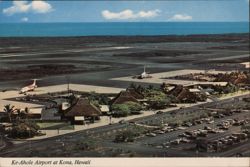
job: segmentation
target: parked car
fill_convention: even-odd
[[[184,126],[189,127],[193,126],[192,125],[192,123],[190,122],[188,122],[184,124]]]
[[[241,113],[241,110],[234,110],[233,112],[237,113]]]
[[[147,133],[146,136],[153,137],[157,136],[156,135],[155,133]]]
[[[181,140],[182,139],[177,139],[172,141],[169,143],[177,145],[180,144]]]
[[[184,130],[188,128],[184,127],[180,126],[180,127],[175,128],[178,130]]]
[[[180,137],[189,137],[190,135],[185,134],[187,133],[183,133],[178,135]]]
[[[135,122],[133,121],[129,121],[130,124],[135,124]]]
[[[185,138],[183,138],[182,137],[181,142],[186,143],[190,143],[190,140]]]
[[[165,132],[161,130],[158,130],[154,132],[157,134],[164,134]]]
[[[204,130],[212,130],[212,128],[208,126],[206,126],[205,125]]]
[[[214,120],[210,120],[212,121],[209,121],[206,123],[210,124],[214,123]]]
[[[123,119],[118,122],[119,124],[123,124],[128,123]]]
[[[163,114],[165,112],[161,111],[157,111],[156,114]]]
[[[232,116],[233,114],[233,112],[231,111],[227,111],[229,112],[225,112],[224,115],[228,116]]]
[[[223,130],[228,130],[229,128],[229,126],[224,125],[219,128]]]
[[[208,133],[215,133],[213,134],[217,133],[217,130],[213,129],[209,130],[208,129]]]
[[[202,120],[197,120],[193,122],[196,124],[202,124]]]

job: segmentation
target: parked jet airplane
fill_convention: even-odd
[[[19,93],[22,94],[24,94],[29,91],[33,91],[36,90],[34,89],[38,87],[36,83],[37,79],[33,79],[33,83],[30,85],[26,86],[22,88],[21,89]]]
[[[139,74],[141,75],[136,75],[131,78],[141,79],[148,78],[152,78],[151,74],[150,76],[148,72],[146,72],[146,66],[144,66],[144,69],[143,73]]]

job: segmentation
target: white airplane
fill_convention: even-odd
[[[148,78],[152,78],[151,74],[150,76],[149,73],[146,72],[146,66],[144,66],[144,70],[143,73],[142,73],[139,75],[134,76],[133,78],[141,79]]]
[[[38,87],[36,83],[37,79],[33,79],[33,83],[30,85],[26,86],[22,88],[21,89],[19,93],[20,94],[24,94],[29,91],[34,91],[36,87],[37,88]]]

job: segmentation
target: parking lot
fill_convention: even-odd
[[[223,105],[217,105],[219,112],[216,112],[209,110],[211,116],[209,116],[184,123],[181,125],[175,126],[171,126],[162,120],[168,116],[168,114],[151,120],[144,120],[139,122],[146,125],[154,127],[154,130],[150,130],[150,132],[143,134],[131,145],[135,145],[135,148],[143,147],[152,148],[151,152],[156,152],[152,150],[158,149],[158,153],[157,156],[166,156],[166,151],[169,157],[173,152],[172,156],[178,156],[178,152],[186,153],[186,156],[196,156],[197,152],[197,141],[202,139],[211,143],[211,148],[215,143],[221,146],[217,149],[203,150],[198,151],[201,156],[204,155],[205,156],[207,152],[208,155],[217,154],[227,150],[249,142],[248,138],[246,137],[241,128],[242,125],[248,125],[250,118],[249,109],[244,108],[247,107],[247,103],[241,102],[241,104],[236,104],[235,107],[230,110],[225,111],[220,108],[226,108],[229,104],[231,107],[232,103],[227,103]],[[189,111],[192,113],[204,111],[204,109],[199,108],[196,110]],[[158,121],[158,128],[152,125]],[[232,152],[230,156],[235,156],[237,153]],[[241,105],[242,110],[238,109]],[[183,154],[179,154],[179,156],[183,156]],[[121,146],[122,144],[116,144]],[[131,146],[130,149],[134,149]]]

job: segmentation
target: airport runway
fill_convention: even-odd
[[[60,54],[73,53],[80,53],[89,52],[106,51],[121,50],[126,49],[130,49],[133,47],[116,46],[118,47],[109,47],[93,48],[76,49],[74,49],[53,51],[47,52],[42,52],[26,53],[17,53],[13,54],[13,53],[4,54],[0,54],[0,58],[5,58],[22,57],[27,57],[32,56],[33,59],[35,56],[48,55]]]
[[[212,47],[239,46],[244,46],[248,43],[210,42],[160,42],[155,41],[154,43],[138,43],[131,43],[119,44],[114,42],[112,43],[84,45],[80,44],[76,46],[68,45],[65,48],[60,45],[50,46],[46,43],[37,45],[36,43],[33,48],[30,45],[13,47],[12,48],[6,47],[1,48],[0,59],[0,66],[4,69],[22,68],[28,66],[43,64],[66,64],[78,66],[94,66],[99,63],[105,66],[110,66],[110,69],[106,71],[102,69],[96,72],[70,73],[70,82],[76,84],[84,84],[104,86],[111,86],[123,88],[127,87],[130,83],[130,81],[110,81],[111,78],[116,78],[137,75],[143,72],[143,66],[147,64],[147,70],[151,73],[185,69],[204,69],[206,66],[197,64],[207,62],[207,60],[217,60],[218,56],[222,60],[246,58],[249,51],[240,49],[215,49]],[[40,86],[47,86],[67,83],[65,78],[66,74],[62,74],[58,75],[38,77],[42,79],[38,84]],[[0,82],[0,90],[21,88],[29,82],[29,78],[6,81],[2,80]],[[156,53],[160,52],[162,54],[153,54],[153,56],[134,56],[133,53],[145,53],[146,54],[151,52]],[[121,56],[121,54],[132,54],[128,56]],[[180,54],[174,54],[175,52]]]

